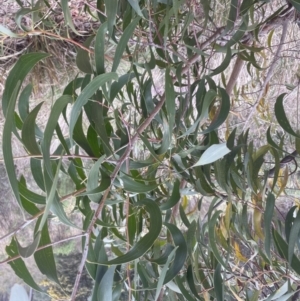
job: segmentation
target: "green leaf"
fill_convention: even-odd
[[[107,24],[106,22],[102,24],[101,25],[97,32],[95,42],[95,62],[97,75],[100,75],[105,73],[105,36],[107,29]]]
[[[2,108],[4,115],[8,118],[12,118],[7,116],[7,110],[10,100],[15,103],[15,99],[11,99],[11,96],[14,91],[16,87],[16,82],[17,84],[19,80],[21,85],[27,75],[37,62],[49,56],[49,54],[41,53],[31,53],[21,56],[8,75],[5,86],[2,99]],[[19,90],[21,86],[16,90],[16,97],[18,96]]]
[[[20,206],[21,206],[21,202],[20,198],[14,164],[12,148],[12,133],[14,125],[14,111],[17,94],[20,86],[20,80],[16,85],[16,86],[13,92],[12,91],[11,99],[8,106],[6,119],[4,124],[2,141],[3,153],[4,162],[9,181],[13,192]]]
[[[193,165],[194,167],[197,166],[205,165],[216,161],[231,152],[231,150],[227,148],[226,142],[221,144],[216,144],[212,145],[207,149],[205,151],[200,158],[198,162]]]
[[[124,51],[130,38],[132,35],[135,29],[135,28],[140,20],[140,17],[136,17],[138,18],[133,19],[131,23],[127,26],[123,33],[117,46],[116,49],[114,57],[114,59],[111,71],[115,73],[119,65]],[[108,1],[110,0],[106,0]]]
[[[18,103],[18,108],[20,116],[20,117],[22,120],[24,122],[29,112],[29,98],[32,92],[32,88],[33,88],[32,84],[28,84],[22,91],[20,94],[19,100]]]
[[[237,16],[238,8],[239,4],[238,0],[231,0],[230,9],[229,15],[228,16],[226,28],[225,30],[228,31],[232,29],[233,29]]]
[[[104,275],[101,281],[98,289],[98,293],[97,300],[100,301],[110,301],[114,300],[112,298],[113,292],[112,290],[113,286],[113,282],[116,266],[113,266],[109,268]]]
[[[170,209],[176,205],[179,202],[180,198],[180,183],[178,179],[176,179],[174,184],[172,194],[168,200],[164,203],[159,206],[161,210],[166,210]]]
[[[16,275],[20,278],[28,285],[32,288],[40,292],[44,292],[43,291],[36,283],[32,277],[31,273],[28,270],[24,262],[21,258],[19,258],[8,263],[14,271]],[[18,251],[17,244],[15,240],[15,238],[13,238],[9,246],[6,246],[6,251],[10,258],[13,257],[18,256]]]
[[[42,153],[41,152],[36,140],[35,130],[36,124],[36,118],[38,113],[40,109],[43,104],[43,102],[42,102],[36,106],[28,115],[24,121],[23,127],[22,130],[22,141],[24,145],[30,154],[35,155],[39,155]]]
[[[69,7],[68,0],[61,0],[61,6],[63,11],[65,23],[69,26],[76,35],[81,36],[81,34],[77,31],[76,30],[73,23],[72,18]]]
[[[178,247],[177,247],[173,249],[169,255],[167,261],[162,269],[160,274],[159,277],[156,287],[156,291],[154,300],[156,301],[158,298],[161,292],[161,290],[165,282],[165,278],[167,274],[170,264],[174,257],[175,253],[176,252]]]
[[[135,207],[139,206],[143,206],[149,214],[150,225],[147,233],[134,245],[132,249],[125,254],[118,257],[109,261],[99,262],[94,263],[102,265],[116,265],[125,263],[130,262],[143,256],[152,245],[157,238],[160,233],[162,226],[162,218],[160,209],[154,201],[148,199],[144,199],[134,204]]]
[[[44,137],[41,144],[42,151],[43,153],[44,165],[51,179],[52,177],[52,170],[50,156],[50,150],[51,142],[53,135],[53,134],[58,123],[58,120],[62,112],[67,105],[72,102],[73,98],[69,95],[63,95],[56,101],[51,111],[44,133]]]
[[[104,0],[105,4],[107,19],[107,24],[108,36],[110,37],[112,36],[113,28],[115,24],[117,13],[119,0]]]
[[[134,10],[140,17],[144,18],[143,14],[139,5],[139,1],[137,0],[128,0],[129,3]]]
[[[82,91],[81,93],[76,100],[72,108],[70,119],[69,134],[71,138],[73,135],[74,128],[77,120],[81,112],[82,107],[88,102],[90,97],[103,85],[107,82],[113,80],[117,80],[118,78],[117,74],[115,73],[108,73],[104,74],[101,74],[96,77],[90,82],[88,84]]]
[[[101,156],[94,164],[90,170],[87,181],[87,187],[86,185],[87,191],[91,191],[96,188],[98,187],[100,178],[99,171],[100,171],[100,167],[103,162],[105,158],[105,156]],[[102,193],[94,195],[96,194],[91,195],[90,193],[86,193],[88,194],[91,201],[98,202],[100,198],[101,194]]]
[[[226,54],[224,59],[220,66],[214,69],[209,75],[211,77],[221,73],[228,67],[231,61],[232,57],[231,49],[230,46],[225,47],[227,48]],[[235,0],[234,0],[232,1],[237,1]]]
[[[286,281],[278,290],[269,296],[266,300],[267,301],[275,300],[279,300],[279,298],[283,296],[287,291],[288,293],[289,287],[289,281]]]
[[[290,0],[290,3],[295,7],[298,12],[300,12],[300,4],[299,0]]]
[[[215,257],[222,266],[226,268],[226,265],[224,260],[221,256],[219,252],[216,244],[215,229],[216,223],[219,217],[219,215],[223,212],[221,211],[216,211],[213,216],[209,219],[208,226],[209,243],[210,245],[211,250],[213,253]]]
[[[22,247],[19,243],[17,239],[16,240],[18,247],[19,255],[20,253],[21,257],[26,258],[30,257],[35,251],[36,250],[40,240],[41,234],[41,232],[39,231],[35,234],[33,242],[28,246],[26,247]]]
[[[300,138],[300,136],[294,132],[294,131],[290,125],[290,124],[286,116],[283,104],[283,99],[285,95],[285,93],[283,93],[276,99],[275,108],[274,107],[275,113],[275,115],[277,120],[280,125],[285,131],[293,136]]]
[[[46,204],[46,200],[45,196],[43,196],[39,194],[35,193],[32,191],[31,191],[20,181],[18,184],[18,189],[21,196],[22,196],[29,201],[35,204],[39,204],[42,205]],[[42,179],[40,180],[43,180],[43,176]]]
[[[224,299],[224,287],[223,280],[221,274],[221,265],[219,262],[215,270],[214,275],[214,289],[216,296],[217,301],[223,301]]]
[[[87,74],[93,74],[93,68],[90,61],[90,53],[86,50],[82,48],[79,48],[77,49],[76,64],[79,70]],[[86,41],[82,44],[87,48],[89,48],[89,47],[94,38],[94,35],[93,35],[89,37],[88,37]]]
[[[46,207],[45,207],[43,215],[39,225],[38,231],[42,231],[43,228],[46,221],[48,217],[48,215],[52,206],[53,201],[54,202],[57,186],[59,175],[61,163],[61,159],[60,158],[56,171],[50,191],[49,192],[48,187],[46,187],[47,191]],[[46,170],[45,173],[47,172]]]
[[[276,229],[273,228],[272,231],[273,236],[274,240],[276,246],[279,251],[280,255],[281,255],[285,258],[284,259],[288,260],[288,245],[281,236]],[[294,271],[299,275],[300,275],[300,262],[296,255],[294,254],[293,254],[290,266],[291,266]]]
[[[222,99],[221,104],[221,106],[219,110],[218,109],[219,113],[215,121],[213,121],[213,123],[208,126],[208,128],[200,133],[198,134],[204,134],[209,133],[215,130],[216,129],[226,120],[230,110],[230,101],[229,97],[227,93],[224,89],[219,87],[219,90],[221,94]]]
[[[187,247],[186,242],[182,233],[175,225],[168,223],[164,223],[168,230],[171,234],[175,247],[177,248],[174,260],[173,259],[173,264],[169,267],[168,271],[165,277],[164,284],[168,283],[170,281],[176,276],[177,276],[180,271],[184,265],[187,255]]]
[[[294,220],[292,227],[290,231],[288,243],[288,259],[290,266],[293,258],[295,246],[296,242],[299,240],[300,224],[300,211],[298,211],[297,214],[296,218]]]
[[[194,132],[197,128],[199,123],[201,123],[202,120],[208,117],[209,110],[208,112],[208,110],[211,104],[214,100],[216,98],[217,94],[215,90],[210,90],[205,94],[202,107],[201,114],[199,117],[187,131],[182,135],[178,138],[184,137]]]
[[[121,76],[120,77],[118,81],[113,83],[111,86],[110,97],[110,101],[112,102],[119,92],[120,92],[124,85],[128,84],[134,77],[135,79],[135,74],[133,73],[128,73]]]
[[[270,260],[271,258],[271,253],[270,255],[271,245],[271,227],[272,219],[274,211],[275,203],[275,198],[273,194],[271,193],[269,193],[266,200],[266,206],[264,216],[264,223],[265,243],[265,250],[267,255]]]
[[[0,24],[0,31],[1,35],[8,36],[12,38],[20,38],[24,37],[24,34],[17,34],[13,32],[9,29]]]
[[[123,186],[126,191],[136,193],[142,193],[149,192],[157,188],[158,186],[158,184],[157,183],[151,184],[150,183],[146,184],[145,182],[137,181],[136,181],[132,178],[126,175],[124,175],[119,179],[123,182]]]
[[[41,232],[41,236],[39,244],[39,247],[42,247],[46,245],[50,245],[47,247],[42,249],[35,252],[34,254],[34,258],[37,265],[42,274],[44,274],[48,278],[53,281],[59,284],[59,279],[58,281],[56,266],[53,251],[49,234],[48,227],[47,223],[45,223]],[[38,231],[39,224],[41,220],[41,216],[35,226],[35,232]]]
[[[173,84],[172,79],[169,72],[170,72],[169,68],[167,68],[165,74],[165,92],[166,98],[165,102],[166,104],[167,114],[169,125],[169,132],[172,134],[175,121],[175,115],[176,109],[175,98],[176,98]]]

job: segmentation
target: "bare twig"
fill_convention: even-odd
[[[43,246],[38,247],[36,250],[37,251],[44,249],[51,246],[65,242],[70,240],[84,236],[86,234],[78,234],[60,240],[55,242],[52,242]],[[0,265],[11,262],[15,260],[20,258],[22,256],[20,255],[16,255],[18,256],[11,257],[5,260],[1,261],[0,260]]]
[[[21,230],[23,229],[35,220],[44,213],[44,209],[43,208],[40,212],[34,215],[29,219],[22,224],[16,229],[13,230],[0,238],[0,241],[13,235],[17,233]],[[61,202],[66,200],[70,198],[70,197],[74,197],[81,193],[85,192],[87,188],[83,188],[81,189],[66,195],[60,198],[60,200]]]

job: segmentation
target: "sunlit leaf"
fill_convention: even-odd
[[[231,150],[227,148],[226,142],[221,144],[215,144],[211,146],[206,150],[205,151],[200,158],[200,160],[193,166],[199,166],[208,164],[216,161],[220,159],[226,155],[231,152]]]

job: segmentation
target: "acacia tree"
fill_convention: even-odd
[[[82,227],[82,255],[70,300],[75,300],[83,271],[87,270],[94,281],[92,300],[222,300],[297,299],[300,265],[297,255],[300,217],[296,206],[292,207],[283,222],[276,216],[275,201],[284,190],[288,180],[287,163],[294,161],[299,149],[299,134],[295,132],[287,119],[283,105],[285,94],[277,95],[273,112],[284,131],[295,139],[295,151],[290,155],[286,153],[282,137],[275,137],[273,127],[268,129],[258,144],[255,139],[257,133],[249,130],[255,117],[264,118],[267,111],[266,95],[290,25],[300,6],[296,0],[276,4],[276,10],[265,1],[132,1],[106,0],[94,5],[86,1],[84,8],[100,22],[96,32],[81,43],[64,36],[60,38],[77,46],[76,62],[79,72],[66,86],[53,105],[44,129],[38,125],[37,118],[43,103],[30,105],[31,84],[23,85],[24,80],[34,66],[48,57],[47,53],[30,53],[22,55],[11,70],[6,81],[2,104],[5,121],[3,132],[3,157],[13,193],[25,215],[30,215],[21,227],[12,232],[11,242],[6,248],[8,258],[1,263],[8,263],[19,277],[36,291],[43,291],[27,269],[25,259],[33,255],[38,269],[50,280],[60,285],[48,227],[54,217],[70,227]],[[46,28],[50,3],[38,1],[33,7],[22,7],[15,18],[24,32],[14,33],[0,26],[1,33],[17,38],[41,35],[46,38],[59,38]],[[260,82],[260,88],[242,126],[235,126],[234,113],[246,93],[237,82],[241,72],[248,72],[249,78]],[[30,159],[31,174],[41,192],[30,190],[26,184],[26,177],[16,177],[12,144],[13,135],[20,142]],[[16,232],[33,222],[35,227],[26,247],[22,246],[16,236]],[[63,175],[72,181],[74,191],[61,196],[57,190],[59,178]],[[82,226],[71,222],[63,207],[65,201],[71,202],[75,212],[83,218]],[[76,32],[67,2],[60,2],[67,26]],[[280,32],[280,40],[267,66],[266,52],[271,49],[274,32]],[[31,14],[34,27],[30,29],[22,27],[21,19],[25,15]],[[264,163],[266,156],[276,165],[272,168]],[[209,200],[209,209],[203,208],[202,201]],[[67,125],[67,131],[62,130],[62,121]],[[190,206],[193,198],[198,201]]]

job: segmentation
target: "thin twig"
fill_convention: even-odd
[[[43,208],[40,212],[32,216],[31,218],[26,221],[16,229],[13,230],[0,238],[0,241],[13,235],[17,233],[21,230],[23,229],[35,220],[44,213],[44,209]],[[66,195],[60,198],[60,202],[64,201],[70,198],[70,197],[74,197],[81,193],[85,192],[86,191],[86,187],[81,189]]]
[[[84,236],[86,234],[82,233],[84,234],[79,234],[68,237],[55,242],[52,242],[48,244],[39,247],[35,250],[38,251],[54,245],[67,241],[80,237]],[[17,259],[21,258],[21,256],[20,254],[2,261],[0,261],[0,265],[7,263],[8,263]]]
[[[282,25],[282,33],[279,45],[277,49],[273,60],[268,71],[266,78],[262,86],[260,93],[256,102],[253,106],[252,109],[247,118],[244,125],[243,130],[244,131],[248,128],[249,124],[252,119],[254,114],[256,111],[260,101],[265,91],[265,89],[271,78],[272,77],[275,66],[278,59],[284,43],[286,37],[288,26],[289,20],[287,19]]]

